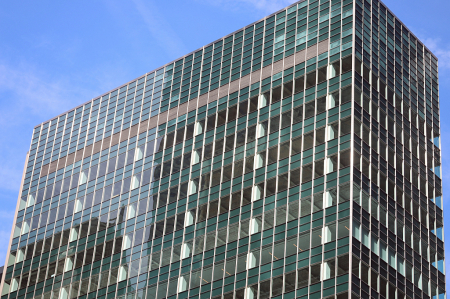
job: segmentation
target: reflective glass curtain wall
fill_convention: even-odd
[[[34,128],[2,282],[1,298],[337,298],[444,298],[445,292],[439,109],[437,59],[380,1],[310,0],[299,2],[227,36]]]

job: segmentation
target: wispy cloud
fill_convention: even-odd
[[[62,112],[81,100],[77,98],[79,93],[74,92],[67,80],[61,77],[56,79],[41,71],[32,65],[24,62],[16,65],[0,60],[0,108],[0,154],[2,158],[0,162],[0,201],[3,205],[0,209],[0,239],[5,242],[0,248],[0,266],[5,261],[13,220],[25,159],[25,154],[31,140],[32,128],[38,123]]]
[[[4,113],[0,121],[0,125],[4,126],[9,124],[15,125],[17,121],[22,121],[18,114],[22,114],[25,111],[34,115],[48,115],[65,108],[65,100],[62,95],[65,88],[61,81],[54,81],[50,82],[42,79],[43,74],[41,74],[28,65],[22,65],[13,67],[4,63],[0,62],[0,89],[2,94],[6,95],[15,100],[8,103],[6,100],[2,102],[0,109],[4,110],[8,109],[8,113]],[[15,122],[11,122],[13,119]],[[44,107],[47,109],[42,109]]]
[[[440,38],[423,38],[425,39],[421,39],[426,46],[430,49],[432,53],[438,57],[439,63],[439,68],[442,69],[450,69],[450,45],[446,44],[444,44]]]
[[[425,45],[438,59],[440,78],[440,93],[446,93],[446,87],[448,82],[450,82],[450,78],[447,74],[450,69],[450,45],[439,38],[425,37],[423,35],[418,37]],[[442,178],[444,181],[450,179],[450,168],[447,166],[450,165],[450,158],[448,154],[450,150],[450,129],[449,124],[443,119],[441,113],[441,147],[442,169]],[[446,110],[449,106],[447,102],[441,101],[440,105],[441,107],[441,112]],[[444,197],[445,202],[450,202],[450,198]],[[446,187],[444,184],[444,190]]]
[[[181,56],[187,52],[186,48],[182,40],[170,27],[170,23],[166,21],[158,11],[157,7],[149,1],[145,2],[141,0],[132,0],[139,14],[142,18],[151,34],[170,55],[176,57]]]
[[[13,64],[0,60],[0,156],[0,191],[4,192],[5,190],[18,192],[21,180],[24,164],[26,151],[28,150],[34,126],[91,99],[102,92],[107,90],[117,83],[111,82],[118,80],[111,78],[115,66],[108,66],[101,70],[93,70],[85,75],[71,73],[66,75],[57,77],[40,69],[31,63],[24,62]],[[127,72],[118,72],[122,74]]]
[[[25,152],[31,139],[32,131],[33,126],[44,120],[60,113],[67,109],[71,103],[67,95],[67,85],[59,80],[44,80],[46,76],[29,65],[24,64],[16,66],[12,66],[4,62],[0,61],[0,96],[3,100],[0,101],[0,141],[0,153],[3,157],[0,161],[0,190],[18,191],[21,179],[24,164]]]
[[[201,0],[201,1],[215,5],[219,5],[224,8],[230,10],[237,10],[241,9],[245,7],[252,7],[252,8],[265,13],[268,14],[275,12],[289,5],[298,1],[294,0]]]
[[[130,78],[129,69],[123,65],[121,61],[115,62],[108,61],[102,65],[94,65],[80,73],[72,70],[65,72],[54,72],[49,65],[39,66],[37,62],[22,59],[16,63],[9,60],[0,59],[0,185],[0,239],[7,243],[0,246],[0,266],[6,257],[6,252],[10,234],[25,161],[26,153],[29,147],[34,126],[89,100],[107,90]]]

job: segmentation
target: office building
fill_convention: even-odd
[[[25,167],[2,283],[2,298],[180,298],[390,298],[445,298],[445,282],[437,58],[378,0],[307,0],[299,2],[35,127]]]

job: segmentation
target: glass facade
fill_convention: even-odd
[[[445,298],[445,282],[437,58],[380,2],[375,0],[305,0],[297,3],[34,128],[2,282],[2,298],[158,298],[390,298]]]

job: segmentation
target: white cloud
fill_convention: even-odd
[[[142,18],[146,25],[148,30],[152,35],[160,44],[171,56],[178,57],[183,55],[188,52],[181,38],[170,27],[170,23],[167,22],[158,11],[157,7],[149,1],[145,2],[141,0],[132,0],[139,14]]]
[[[61,72],[49,73],[35,67],[33,63],[22,62],[16,65],[0,60],[0,96],[4,99],[0,101],[0,130],[9,126],[16,126],[21,123],[28,123],[31,117],[38,117],[37,122],[31,125],[36,125],[87,101],[116,86],[117,82],[129,80],[129,70],[123,67],[120,61],[101,65],[96,65],[91,68],[76,73],[72,72],[65,74]],[[30,138],[32,131],[28,130]]]
[[[248,6],[252,7],[257,10],[261,11],[267,14],[273,13],[293,3],[298,2],[294,0],[201,0],[211,4],[218,5],[229,10],[238,10]]]
[[[0,60],[0,153],[2,157],[0,161],[0,190],[6,190],[18,192],[21,180],[25,159],[25,154],[29,147],[34,126],[52,118],[91,99],[112,87],[116,86],[118,81],[126,81],[129,71],[116,62],[109,65],[96,66],[81,73],[68,72],[67,74],[54,74],[48,71],[44,71],[36,67],[34,63],[23,62],[16,64]]]
[[[54,81],[55,82],[47,81],[42,79],[43,75],[34,70],[28,65],[24,65],[16,67],[12,67],[4,63],[0,63],[0,89],[3,94],[7,93],[12,101],[8,103],[5,101],[1,104],[0,109],[9,111],[2,111],[7,113],[2,113],[3,116],[0,121],[0,125],[14,125],[13,119],[15,121],[21,120],[20,114],[24,112],[36,115],[43,115],[55,114],[65,108],[65,99],[61,96],[66,87],[63,87],[62,82]]]
[[[43,79],[47,76],[33,69],[30,65],[23,64],[15,67],[0,61],[0,96],[3,100],[0,103],[0,143],[0,151],[2,158],[0,161],[0,189],[18,192],[22,175],[26,151],[31,140],[32,130],[36,124],[60,113],[67,109],[70,104],[67,95],[67,86],[60,81],[54,81]]]
[[[0,59],[0,193],[0,239],[6,241],[0,247],[0,267],[5,259],[12,225],[27,151],[29,147],[34,126],[89,100],[125,80],[129,75],[129,70],[123,67],[120,62],[109,62],[102,65],[95,65],[80,72],[69,71],[65,72],[54,72],[49,65],[44,69],[38,67],[36,62],[30,62],[23,60],[19,63]]]
[[[442,69],[446,69],[450,68],[450,46],[448,45],[443,44],[443,42],[438,38],[425,38],[420,40],[422,40],[422,41],[429,49],[434,55],[438,57],[439,68]]]

